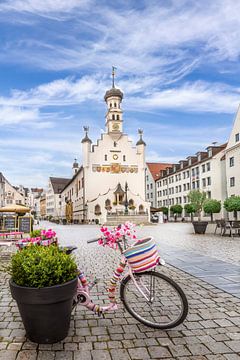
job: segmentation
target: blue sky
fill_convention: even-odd
[[[111,65],[117,66],[116,84],[124,93],[124,129],[136,143],[138,128],[144,128],[144,139],[147,144],[146,157],[148,161],[176,162],[205,148],[213,142],[223,143],[228,139],[240,98],[240,62],[240,2],[233,0],[210,0],[206,1],[174,0],[107,1],[81,0],[1,0],[0,8],[0,169],[12,184],[30,186],[46,186],[49,176],[71,177],[71,165],[76,156],[81,164],[81,142],[83,125],[89,125],[91,137],[94,143],[104,129],[105,104],[103,100],[104,92],[111,87]]]

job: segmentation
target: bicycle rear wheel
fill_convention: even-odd
[[[120,297],[127,311],[137,320],[150,327],[161,329],[170,329],[182,323],[186,318],[188,311],[188,304],[187,299],[183,291],[173,280],[162,274],[155,271],[149,271],[133,275],[137,285],[137,287],[130,275],[122,280],[120,288]]]

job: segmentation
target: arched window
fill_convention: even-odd
[[[139,213],[144,213],[144,207],[141,203],[141,205],[139,205]]]
[[[121,120],[120,119],[119,115],[116,115],[117,120]]]
[[[97,204],[95,207],[95,212],[94,210],[95,215],[101,215],[101,209],[100,205]]]
[[[131,199],[129,201],[129,206],[130,206],[134,205],[134,201],[135,200]]]
[[[112,107],[112,103],[110,103],[110,109]]]
[[[105,202],[105,207],[108,211],[112,209],[111,204],[110,198],[109,200],[108,198]]]
[[[112,114],[112,120],[115,120],[115,116],[116,115]]]
[[[117,106],[117,104],[115,102],[114,105],[115,109]]]

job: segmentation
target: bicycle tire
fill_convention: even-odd
[[[145,282],[146,279],[155,282],[161,280],[161,291],[156,300],[155,305],[145,299],[149,309],[144,309],[145,305],[141,302],[144,298],[135,285],[130,275],[129,275],[122,280],[120,287],[120,297],[126,310],[137,320],[147,326],[159,329],[169,329],[177,326],[184,321],[188,313],[188,302],[186,296],[180,286],[167,276],[156,271],[148,271],[133,275],[136,281],[142,281],[143,277]],[[169,304],[171,300],[174,303],[179,297],[179,306],[180,308],[179,313],[176,318],[164,322],[163,320],[169,317],[162,309],[165,301],[170,313],[173,312],[173,306]],[[139,315],[139,309],[140,311],[142,306],[144,315]],[[129,294],[133,296],[132,300],[130,299]],[[131,288],[131,284],[133,286],[134,294]],[[170,295],[172,299],[168,299],[169,295]],[[160,314],[156,314],[158,310]],[[167,293],[164,295],[164,291]],[[162,316],[160,313],[162,310]],[[164,284],[165,290],[163,288]],[[172,297],[174,295],[174,300]]]

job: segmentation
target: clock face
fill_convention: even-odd
[[[118,155],[116,154],[114,154],[113,157],[114,160],[117,160],[118,159]]]
[[[119,124],[115,123],[113,125],[113,130],[119,130]]]

